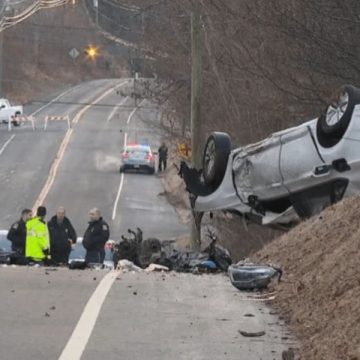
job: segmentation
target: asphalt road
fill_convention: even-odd
[[[281,339],[286,329],[277,324],[278,320],[261,301],[251,299],[232,288],[224,276],[208,276],[196,277],[191,275],[129,274],[106,273],[102,271],[70,271],[66,269],[51,270],[28,268],[0,268],[0,288],[2,301],[0,308],[0,359],[58,359],[62,353],[61,360],[108,358],[113,359],[280,359],[281,351],[289,345]],[[175,211],[160,194],[163,190],[159,175],[133,174],[120,175],[119,170],[119,158],[124,142],[149,142],[155,149],[161,141],[161,132],[158,125],[159,110],[147,100],[135,105],[134,100],[126,95],[131,92],[132,80],[113,80],[101,80],[85,83],[68,90],[36,108],[26,107],[27,114],[33,113],[37,120],[37,130],[33,131],[29,123],[8,133],[6,126],[0,127],[0,228],[7,229],[19,216],[21,209],[43,203],[48,209],[49,216],[55,213],[57,206],[64,206],[80,237],[86,228],[88,210],[94,206],[101,209],[105,220],[109,222],[112,239],[117,240],[130,228],[142,227],[145,237],[157,237],[163,240],[174,238],[187,233],[187,227],[180,223]],[[74,125],[69,130],[65,121],[51,121],[46,132],[42,128],[45,115],[63,116],[69,115]],[[266,330],[264,337],[249,340],[238,333],[243,327],[245,331]],[[249,312],[255,317],[244,317]]]

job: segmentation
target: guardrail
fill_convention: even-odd
[[[31,116],[19,115],[21,116],[11,116],[8,121],[8,131],[11,131],[13,127],[17,127],[18,126],[22,123],[29,122],[31,122],[32,130],[35,132],[37,119],[35,117]],[[52,121],[66,121],[67,123],[68,128],[69,130],[72,126],[71,125],[71,121],[69,115],[58,116],[54,116],[47,115],[44,119],[44,123],[43,130],[46,131],[49,122]]]

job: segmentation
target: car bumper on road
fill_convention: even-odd
[[[141,171],[152,172],[152,173],[155,172],[155,166],[150,164],[125,164],[121,166],[120,171],[121,172],[123,172],[129,170]]]

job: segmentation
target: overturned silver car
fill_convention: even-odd
[[[185,163],[181,163],[180,174],[184,179],[189,192],[192,206],[197,213],[221,210],[239,214],[251,221],[264,225],[291,225],[299,220],[320,212],[327,206],[340,200],[345,196],[351,196],[360,193],[360,89],[350,86],[344,86],[338,92],[334,102],[329,105],[320,117],[295,127],[275,133],[261,142],[232,150],[230,138],[226,133],[215,132],[210,135],[205,146],[203,158],[203,170],[199,172],[188,167]]]

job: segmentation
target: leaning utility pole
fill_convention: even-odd
[[[191,21],[192,65],[191,88],[191,134],[192,166],[197,169],[201,169],[202,165],[201,136],[201,129],[200,116],[201,104],[202,82],[202,35],[200,9],[199,3],[197,1],[191,16]],[[193,249],[197,249],[200,247],[201,237],[201,222],[202,214],[194,212],[191,235],[191,245]]]

